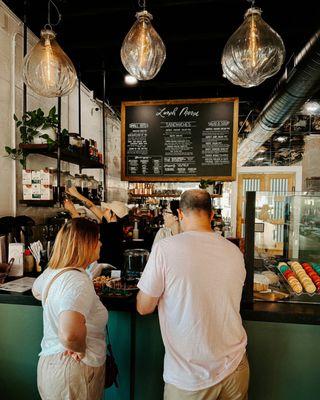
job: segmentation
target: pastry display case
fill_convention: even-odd
[[[247,275],[246,290],[249,297],[254,300],[320,304],[320,194],[314,193],[292,193],[277,191],[279,192],[247,192],[245,220],[246,261]]]

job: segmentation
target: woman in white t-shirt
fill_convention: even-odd
[[[96,400],[101,399],[103,395],[106,351],[106,325],[108,317],[108,313],[95,292],[92,282],[85,271],[88,265],[99,258],[101,244],[99,240],[99,225],[89,220],[82,218],[76,218],[69,221],[62,227],[56,238],[49,266],[36,280],[32,290],[34,295],[37,299],[42,300],[44,332],[38,366],[38,387],[40,395],[43,400]]]
[[[154,239],[153,245],[159,241],[160,240],[177,234],[181,232],[179,219],[178,217],[179,201],[177,200],[172,200],[167,207],[163,211],[164,227],[160,228],[157,233]]]

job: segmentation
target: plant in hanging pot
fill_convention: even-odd
[[[50,110],[46,117],[42,109],[41,108],[31,111],[26,112],[19,120],[15,114],[14,119],[16,123],[16,127],[19,129],[21,141],[21,144],[47,144],[49,152],[57,145],[56,138],[56,133],[58,126],[58,115],[56,112],[56,108],[54,105]],[[19,160],[23,167],[25,167],[25,159],[26,155],[23,149],[6,146],[5,149],[9,157],[15,160]],[[67,132],[65,129],[63,133]]]
[[[199,184],[199,188],[202,189],[206,190],[211,194],[213,194],[215,185],[215,181],[208,179],[209,180],[201,179],[200,183]]]
[[[15,114],[13,119],[15,119],[17,128],[19,128],[21,136],[22,143],[28,143],[43,144],[54,145],[56,141],[56,131],[58,127],[59,118],[56,112],[56,108],[54,105],[50,110],[46,117],[40,107],[36,110],[26,112],[19,121]]]

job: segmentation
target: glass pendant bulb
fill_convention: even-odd
[[[221,63],[222,63],[223,75],[225,77],[234,84],[244,87],[250,87],[257,86],[265,80],[278,72],[285,59],[285,49],[284,44],[281,38],[261,17],[262,9],[251,6],[246,12],[244,21],[241,26],[237,29],[229,39],[226,44],[223,51]]]
[[[166,49],[162,40],[151,24],[152,15],[145,10],[140,12],[136,13],[137,20],[132,27],[124,39],[121,49],[121,60],[128,73],[139,80],[149,80],[154,78],[159,71],[166,57]]]
[[[75,68],[71,61],[61,48],[55,39],[56,35],[51,28],[45,27],[41,32],[41,36],[39,41],[24,58],[23,73],[23,79],[26,85],[39,95],[46,97],[60,97],[69,94],[73,89],[77,80],[77,76]]]

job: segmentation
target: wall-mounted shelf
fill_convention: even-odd
[[[54,200],[20,200],[19,203],[25,205],[29,207],[53,207],[53,206],[58,203]]]
[[[60,160],[68,162],[78,165],[83,169],[87,168],[94,169],[103,169],[105,165],[90,159],[80,154],[75,153],[67,151],[68,150],[61,149]],[[19,147],[24,150],[28,154],[38,154],[46,156],[52,158],[57,159],[58,157],[57,149],[48,150],[48,145],[44,144],[20,144]]]
[[[182,195],[180,194],[134,194],[130,193],[128,194],[132,197],[140,198],[149,198],[147,197],[156,198],[178,198]],[[221,195],[217,195],[213,194],[209,196],[212,198],[220,198],[223,196]]]

